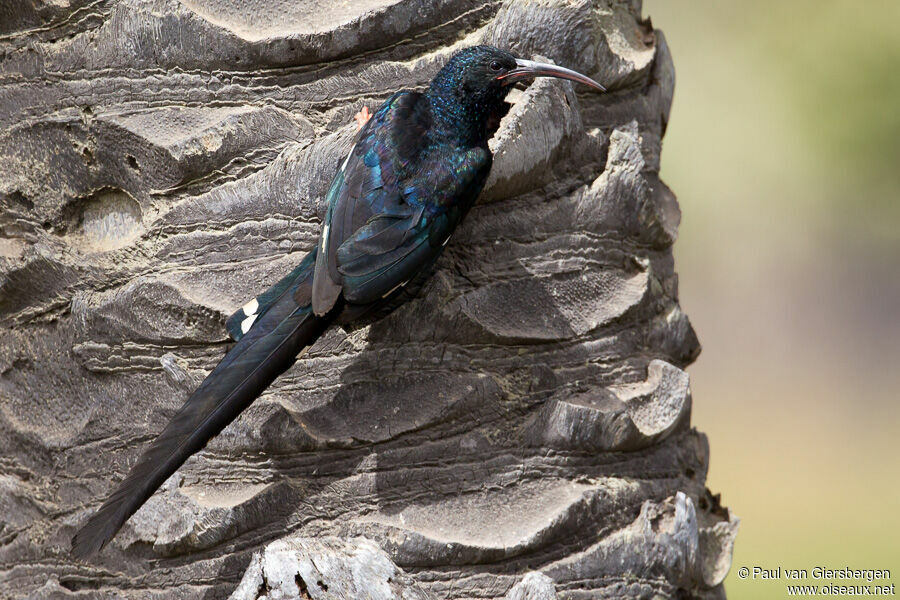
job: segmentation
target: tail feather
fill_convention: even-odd
[[[320,337],[330,323],[331,316],[319,317],[312,314],[311,306],[297,306],[293,294],[283,294],[240,340],[214,369],[139,459],[126,478],[100,508],[74,536],[72,542],[72,555],[83,558],[103,548],[127,520],[190,456],[198,451],[246,408],[282,373],[294,363],[299,352]],[[311,269],[302,279],[311,278]]]
[[[297,267],[263,293],[251,300],[228,318],[226,322],[226,329],[234,341],[239,341],[247,332],[255,321],[259,320],[285,293],[296,290],[299,282],[306,281],[312,278],[305,275],[311,274],[316,258],[317,250],[313,249]]]

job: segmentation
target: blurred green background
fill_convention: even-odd
[[[691,372],[695,426],[708,434],[712,452],[708,485],[743,520],[725,590],[733,599],[786,597],[786,581],[764,582],[738,578],[739,566],[891,568],[893,583],[900,588],[900,187],[900,1],[767,0],[748,4],[707,0],[647,0],[643,10],[666,35],[677,69],[676,95],[663,148],[662,176],[679,197],[683,215],[676,253],[682,306],[691,318],[705,349]]]

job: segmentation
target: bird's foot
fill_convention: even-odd
[[[368,106],[364,106],[354,117],[357,123],[357,130],[360,130],[371,117],[372,115],[369,111]]]

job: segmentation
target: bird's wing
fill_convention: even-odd
[[[424,95],[414,92],[398,92],[389,98],[362,127],[348,156],[337,172],[326,198],[328,206],[319,241],[319,249],[313,285],[312,303],[315,314],[325,314],[331,309],[341,292],[343,279],[337,268],[336,253],[341,244],[375,215],[399,206],[401,178],[416,158],[423,143],[428,126],[427,113],[416,108]]]
[[[439,254],[443,243],[464,213],[460,206],[467,205],[480,191],[490,167],[490,154],[486,148],[476,148],[466,152],[446,152],[446,159],[423,156],[429,124],[429,112],[420,105],[424,97],[416,92],[397,93],[379,109],[362,129],[352,150],[336,176],[328,195],[329,205],[320,239],[312,297],[314,311],[319,315],[327,312],[342,292],[347,301],[356,304],[376,302],[402,285]]]
[[[417,272],[437,258],[455,227],[480,191],[489,169],[490,155],[485,149],[477,148],[443,158],[440,163],[432,165],[424,177],[407,181],[398,207],[388,206],[380,213],[373,216],[341,244],[336,253],[337,270],[342,275],[343,295],[349,303],[359,304],[377,302],[408,282]],[[427,203],[423,195],[429,195]]]

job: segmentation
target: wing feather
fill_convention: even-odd
[[[330,190],[313,285],[313,308],[316,315],[327,312],[340,294],[350,303],[377,302],[403,285],[421,269],[433,264],[450,234],[482,188],[492,161],[487,147],[460,149],[449,146],[429,146],[430,105],[421,93],[401,92],[391,97],[373,116],[360,132],[354,146]]]

